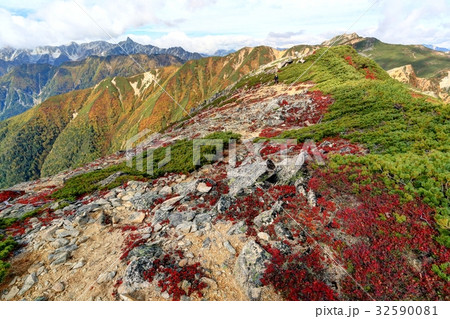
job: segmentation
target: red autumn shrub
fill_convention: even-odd
[[[276,137],[277,136],[281,134],[282,132],[283,131],[279,130],[271,128],[264,128],[259,135],[259,137],[270,138]]]
[[[55,191],[56,190],[53,189],[45,191],[28,197],[23,197],[17,200],[18,203],[23,204],[30,204],[34,206],[40,206],[53,201],[50,197],[51,194],[55,192]]]
[[[7,190],[5,191],[1,191],[0,194],[0,203],[1,203],[8,200],[12,200],[25,194],[25,192],[21,191],[11,191]]]
[[[351,56],[347,56],[346,58],[345,56],[345,59],[348,63],[349,65],[354,66],[355,66],[352,60],[352,57]]]
[[[203,297],[202,289],[208,288],[206,284],[199,279],[206,276],[204,271],[201,267],[199,263],[197,263],[180,267],[178,260],[168,254],[163,257],[155,260],[152,267],[144,271],[143,275],[146,280],[151,283],[157,274],[163,278],[158,280],[158,285],[161,289],[161,292],[166,292],[170,295],[172,295],[173,300],[180,300],[182,296],[190,296],[195,293],[200,297]],[[183,282],[187,282],[186,287],[182,287]],[[181,255],[180,259],[184,256],[180,251]]]
[[[418,198],[403,204],[398,194],[391,194],[388,189],[377,176],[365,176],[359,168],[342,166],[337,171],[325,170],[316,172],[314,182],[325,198],[317,203],[329,206],[327,198],[350,196],[354,198],[351,202],[341,202],[331,225],[336,230],[328,240],[325,236],[321,240],[334,247],[338,259],[347,266],[347,270],[359,284],[358,286],[348,275],[341,283],[342,297],[351,300],[375,299],[379,300],[442,299],[448,292],[448,285],[432,271],[432,264],[441,264],[449,260],[450,254],[448,250],[433,239],[438,234],[433,226],[432,210]],[[348,235],[357,240],[352,242],[332,239],[337,237],[344,238]]]
[[[278,104],[281,106],[286,106],[290,104],[284,99]]]
[[[264,285],[270,285],[287,300],[336,300],[337,297],[335,292],[320,279],[323,275],[324,268],[322,265],[320,253],[317,248],[307,254],[302,254],[298,253],[293,255],[285,256],[277,249],[269,246],[263,247],[272,255],[272,259],[268,265],[261,281]]]
[[[368,68],[365,69],[366,73],[366,74],[365,78],[368,79],[376,79],[375,74]]]

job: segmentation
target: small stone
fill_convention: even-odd
[[[211,239],[208,237],[203,241],[202,246],[204,248],[209,248],[211,244]]]
[[[35,297],[34,301],[48,301],[48,298],[45,296],[40,296],[36,298]]]
[[[198,212],[192,211],[188,211],[183,213],[183,219],[187,221],[192,221],[195,217],[197,213]]]
[[[130,192],[132,193],[129,193],[121,198],[122,201],[129,201],[134,197],[134,193]]]
[[[43,262],[38,262],[29,267],[27,271],[28,271],[29,275],[30,274],[37,271],[40,268],[44,265]]]
[[[56,293],[63,292],[65,290],[65,286],[63,282],[59,282],[55,284],[52,288],[53,291],[58,292]]]
[[[143,222],[146,216],[145,213],[139,212],[135,212],[128,218],[129,223],[135,224],[139,224]]]
[[[181,284],[181,289],[182,289],[186,292],[188,292],[190,287],[193,285],[188,281],[187,280],[183,280]]]
[[[173,208],[172,205],[173,205],[179,201],[184,197],[182,196],[176,196],[178,197],[174,197],[170,199],[169,199],[162,203],[161,208],[163,210],[169,210]]]
[[[54,257],[52,257],[53,262],[50,264],[53,266],[65,263],[68,260],[69,256],[69,252],[63,252],[57,255],[54,255]]]
[[[101,274],[97,279],[97,283],[100,284],[112,281],[116,275],[116,271],[111,271],[113,272],[106,272]]]
[[[217,209],[218,207],[219,212],[224,212],[230,207],[232,203],[232,199],[229,197],[225,195],[223,195],[219,198]]]
[[[69,242],[69,240],[65,238],[59,238],[57,239],[50,244],[52,247],[56,249],[64,246],[68,244]]]
[[[208,193],[212,188],[212,187],[207,185],[206,183],[202,182],[197,185],[197,191],[201,192],[202,193]]]
[[[124,293],[126,294],[119,294],[120,298],[124,301],[136,301],[136,299],[134,299],[130,294]]]
[[[165,292],[160,295],[165,299],[169,299],[170,297],[169,293],[167,292]]]
[[[193,243],[189,240],[187,240],[184,242],[184,246],[187,247],[191,247]]]
[[[88,236],[84,236],[80,237],[77,241],[78,245],[79,244],[85,243],[88,239],[89,240],[90,237]]]
[[[38,277],[37,279],[36,273],[32,273],[26,278],[24,283],[21,289],[18,293],[20,295],[22,295],[30,289],[38,282]]]
[[[77,262],[72,268],[73,269],[78,269],[83,267],[86,263],[85,259],[83,258]]]
[[[119,224],[119,223],[121,219],[119,217],[115,216],[112,217],[112,222],[114,225]]]
[[[183,267],[187,265],[188,261],[185,257],[184,259],[180,260],[179,265],[181,267]]]
[[[216,281],[210,278],[206,277],[202,277],[200,280],[200,282],[204,282],[203,283],[207,284],[210,289],[215,290],[218,288]]]
[[[311,208],[317,206],[316,197],[314,191],[310,189],[307,194],[307,197],[308,203]]]
[[[193,224],[191,223],[183,223],[179,225],[176,228],[176,230],[181,232],[183,233],[187,233],[191,232],[191,231]]]
[[[223,244],[226,249],[232,254],[236,254],[236,251],[229,241],[225,241]]]
[[[295,239],[294,238],[292,234],[288,228],[281,224],[277,224],[276,226],[275,224],[275,233],[276,233],[278,237],[282,238],[286,238],[291,240]]]
[[[270,240],[270,235],[264,232],[259,232],[257,235],[261,240],[268,241]]]
[[[251,299],[252,300],[260,300],[261,298],[261,288],[250,288],[249,291],[249,296]]]
[[[162,196],[164,196],[171,195],[173,191],[172,192],[172,187],[168,186],[164,186],[159,192],[158,194]]]
[[[36,271],[36,275],[39,276],[43,273],[44,273],[45,269],[46,270],[44,266],[42,266]]]
[[[188,252],[183,255],[187,258],[194,258],[194,254],[192,252]]]
[[[77,225],[81,225],[79,226],[86,225],[90,220],[90,216],[86,212],[81,215],[76,217],[75,221],[73,222]]]
[[[163,227],[160,223],[156,223],[158,224],[155,224],[154,228],[154,232],[159,232]]]
[[[13,286],[6,295],[3,296],[3,300],[8,301],[12,300],[17,294],[18,294],[19,290],[16,286]]]
[[[78,237],[80,233],[78,230],[72,230],[59,229],[56,231],[56,235],[58,238],[71,237]]]
[[[20,277],[19,276],[15,276],[11,282],[10,281],[9,286],[11,286],[15,285],[15,284],[19,279]]]

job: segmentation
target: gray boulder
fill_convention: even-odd
[[[259,227],[263,226],[267,226],[273,223],[274,220],[278,214],[282,209],[282,204],[284,204],[280,201],[275,202],[275,203],[272,208],[259,214],[258,216],[254,218],[254,224]]]
[[[244,246],[235,264],[234,271],[234,275],[237,281],[245,291],[249,299],[254,300],[259,300],[261,296],[261,291],[262,285],[261,280],[266,269],[266,262],[270,260],[270,254],[254,241],[250,239]]]
[[[268,160],[269,161],[258,161],[254,163],[243,165],[236,168],[230,168],[227,173],[227,177],[229,181],[229,196],[236,196],[241,190],[249,187],[255,184],[256,181],[263,175],[267,173],[275,172],[275,166],[272,161]]]
[[[156,199],[160,198],[161,196],[155,193],[151,192],[149,192],[142,194],[143,195],[133,197],[130,201],[133,206],[134,209],[138,210],[142,210],[149,209],[150,207]]]
[[[303,166],[306,159],[307,153],[303,152],[296,157],[288,158],[287,158],[277,165],[278,169],[277,175],[278,177],[278,182],[282,184],[286,184],[291,181],[291,180]]]
[[[26,278],[24,283],[21,289],[18,293],[18,295],[22,295],[34,286],[38,281],[37,274],[34,272],[31,274]]]

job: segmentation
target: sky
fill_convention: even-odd
[[[343,0],[335,1],[315,0],[311,1],[295,0],[139,0],[118,1],[114,0],[28,0],[24,1],[0,0],[0,47],[31,48],[38,46],[67,44],[73,41],[80,43],[98,40],[117,42],[128,37],[142,44],[151,44],[161,47],[183,46],[186,50],[211,54],[220,49],[228,50],[241,48],[245,46],[267,45],[278,48],[285,48],[299,44],[318,44],[339,34],[355,32],[364,37],[375,37],[385,42],[407,44],[430,44],[450,48],[450,0],[435,0],[431,1],[415,0]]]

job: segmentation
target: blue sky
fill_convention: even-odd
[[[267,45],[275,47],[287,47],[302,43],[316,44],[346,31],[379,38],[383,41],[391,43],[416,44],[433,44],[450,48],[450,0],[425,1],[421,0],[378,0],[373,6],[374,0],[307,1],[291,0],[249,0],[245,1],[223,0],[137,0],[123,1],[101,0],[34,0],[20,1],[0,0],[0,47],[11,47],[30,48],[41,45],[53,45],[66,44],[72,41],[81,42],[97,40],[119,41],[129,36],[140,43],[153,44],[161,47],[182,46],[191,51],[211,53],[218,49],[236,49],[244,46]],[[362,18],[356,24],[355,21],[363,14]]]

